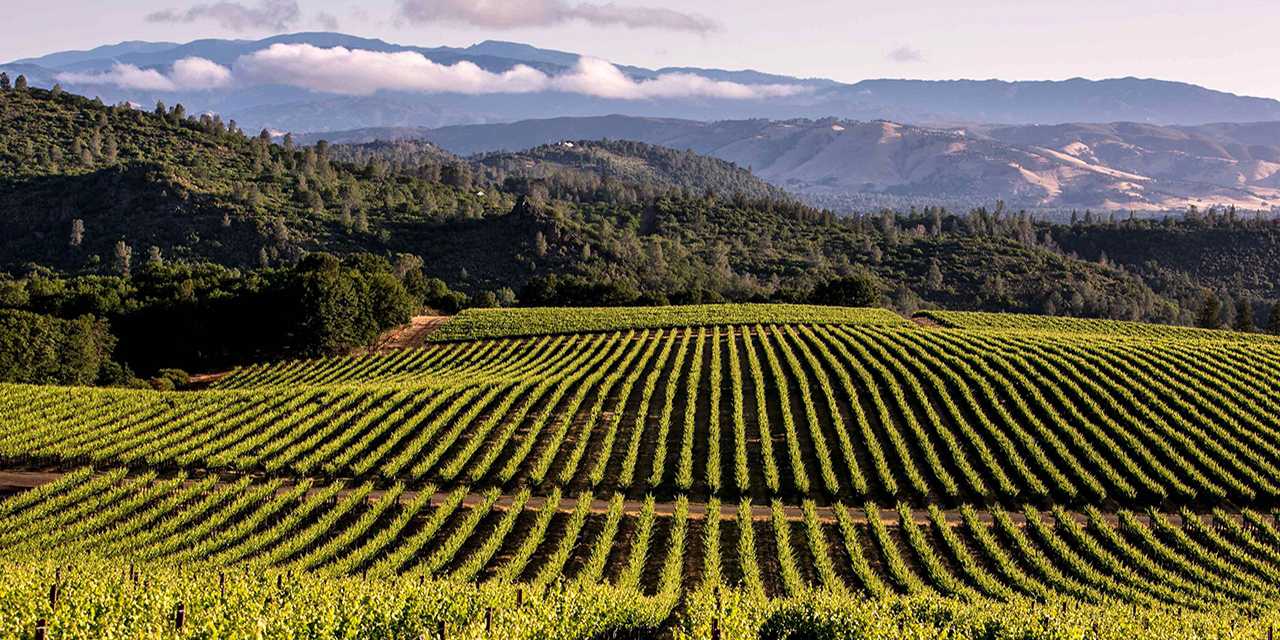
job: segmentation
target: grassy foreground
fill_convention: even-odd
[[[798,597],[770,600],[708,585],[688,597],[685,610],[674,614],[676,601],[609,586],[557,585],[542,589],[492,583],[479,586],[454,582],[408,579],[319,578],[309,574],[262,573],[197,566],[136,565],[81,556],[72,562],[16,559],[0,561],[0,639],[33,639],[42,620],[49,638],[76,640],[107,638],[170,639],[251,639],[330,640],[358,638],[401,640],[438,637],[442,627],[450,639],[565,640],[595,638],[757,638],[772,640],[879,640],[917,638],[1054,640],[1058,639],[1163,640],[1174,638],[1261,639],[1280,621],[1276,610],[1237,607],[1199,611],[1057,601],[966,602],[934,596],[891,596],[878,599],[852,599],[832,592],[814,591]]]

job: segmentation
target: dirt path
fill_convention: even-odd
[[[378,353],[423,346],[430,335],[450,319],[450,316],[434,315],[422,315],[411,318],[409,323],[389,330],[380,336],[373,347],[359,350],[362,353]]]
[[[230,374],[230,371],[222,371],[224,372],[197,374],[191,375],[189,379],[189,386],[194,389],[204,388],[214,383]]]
[[[37,487],[56,480],[62,477],[63,473],[59,472],[19,471],[0,471],[0,495],[16,492]]]
[[[919,326],[927,328],[942,328],[942,325],[936,321],[930,318],[921,316],[915,316],[908,318],[910,321]]]
[[[380,335],[372,346],[359,348],[352,351],[352,355],[390,352],[402,349],[424,346],[429,336],[450,320],[452,316],[434,315],[413,316],[408,323],[389,330]],[[204,389],[230,374],[231,370],[221,372],[194,374],[190,376],[189,385],[191,389]]]
[[[61,478],[65,473],[56,471],[0,471],[0,496],[37,487]],[[735,500],[721,503],[719,514],[721,521],[736,520],[738,516],[738,504]],[[911,519],[918,526],[927,527],[933,525],[928,508],[911,508]],[[771,505],[753,503],[751,515],[753,521],[770,521],[772,517]],[[707,517],[708,506],[706,502],[689,501],[689,519],[702,520]],[[897,510],[881,508],[878,514],[881,521],[887,528],[900,525]],[[864,509],[856,505],[846,505],[851,521],[858,524],[868,523],[868,516]],[[638,516],[645,506],[642,500],[623,500],[623,514],[630,516]],[[784,505],[783,510],[787,521],[804,521],[804,511],[800,505]],[[961,511],[947,508],[943,513],[945,522],[952,527],[963,526],[964,520]],[[819,505],[817,512],[819,521],[825,524],[838,523],[833,507]],[[655,515],[669,517],[675,515],[676,505],[674,501],[655,502]],[[609,513],[610,499],[593,498],[588,512],[600,515]],[[560,513],[571,513],[577,508],[577,497],[565,496],[557,508]],[[485,503],[484,493],[472,492],[463,497],[462,504],[471,507]],[[547,498],[543,496],[531,496],[524,505],[526,510],[539,510],[545,506]],[[1020,509],[1008,508],[1008,516],[1018,526],[1026,526],[1026,516]],[[514,502],[514,494],[502,494],[495,503],[496,508],[507,510]],[[452,491],[438,491],[430,497],[430,506],[438,506],[445,502]],[[418,491],[406,490],[396,499],[399,504],[407,504],[420,496]],[[994,521],[989,510],[976,506],[979,521],[989,525]],[[374,504],[387,493],[383,488],[369,491],[366,501]],[[1179,513],[1164,513],[1165,518],[1177,527],[1183,524]],[[1120,522],[1116,512],[1104,512],[1104,519],[1113,526]],[[286,480],[277,491],[278,495],[287,493],[297,480]],[[1136,519],[1144,523],[1150,523],[1150,515],[1140,510],[1133,512]],[[1070,514],[1080,523],[1087,523],[1087,516],[1082,512],[1074,511]],[[317,480],[308,495],[323,491],[323,480]],[[1051,524],[1054,518],[1049,510],[1041,509],[1040,516]],[[354,489],[339,490],[338,501],[350,494]],[[1233,511],[1231,515],[1239,522],[1243,522],[1243,515]]]

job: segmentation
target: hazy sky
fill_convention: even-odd
[[[723,0],[719,2],[656,0],[283,0],[130,0],[108,3],[98,0],[4,0],[5,30],[0,42],[0,61],[127,40],[186,41],[203,37],[256,38],[284,31],[335,30],[407,44],[461,46],[487,39],[504,39],[592,55],[620,63],[655,67],[677,65],[754,69],[790,75],[826,77],[846,81],[883,77],[939,79],[996,78],[1015,80],[1139,76],[1184,81],[1238,93],[1280,98],[1280,1],[1266,0],[922,0],[907,2],[844,0]]]

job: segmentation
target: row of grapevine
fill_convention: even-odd
[[[930,595],[855,600],[829,591],[810,591],[793,598],[768,600],[750,592],[713,584],[689,594],[680,616],[672,616],[674,601],[666,596],[649,597],[623,588],[587,585],[540,590],[504,583],[469,584],[456,579],[430,580],[318,576],[307,574],[217,572],[155,564],[130,566],[111,559],[84,557],[70,563],[31,559],[0,561],[6,580],[0,583],[0,634],[17,639],[38,636],[80,640],[108,637],[225,638],[261,637],[324,640],[357,637],[433,638],[442,636],[461,640],[558,638],[567,640],[608,637],[675,637],[693,639],[764,637],[805,637],[948,638],[967,640],[996,637],[1048,640],[1055,638],[1096,638],[1100,640],[1164,640],[1170,638],[1265,638],[1280,621],[1276,608],[1218,607],[1200,611],[1169,607],[1134,607],[1125,603],[1086,604],[1071,600],[972,602]],[[56,586],[56,603],[49,598],[51,584]]]
[[[507,497],[492,489],[478,494],[463,487],[446,494],[415,493],[399,484],[386,491],[337,483],[319,488],[303,483],[169,479],[113,473],[80,474],[32,497],[0,502],[1,557],[77,558],[89,554],[143,563],[159,561],[209,567],[243,566],[252,571],[289,570],[329,575],[416,576],[472,582],[526,583],[538,589],[562,580],[586,584],[606,584],[676,598],[691,584],[724,585],[771,597],[798,597],[813,591],[863,595],[935,593],[966,600],[1069,597],[1099,603],[1111,601],[1196,608],[1266,602],[1280,598],[1280,530],[1274,516],[1251,511],[1203,513],[1053,508],[1048,514],[1029,506],[1018,509],[912,509],[903,502],[887,512],[879,504],[820,506],[812,500],[791,507],[778,499],[763,507],[740,501],[735,516],[715,501],[700,506],[681,496],[671,503],[629,502],[619,493],[602,500],[588,492],[566,500],[557,492],[546,498],[524,491]],[[740,576],[732,585],[724,576]]]
[[[262,473],[279,477],[346,477],[390,483],[495,486],[513,492],[521,488],[617,491],[634,498],[650,491],[731,498],[822,497],[854,501],[946,497],[951,501],[1114,501],[1132,507],[1228,498],[1240,504],[1266,504],[1280,498],[1280,427],[1274,420],[1280,405],[1280,348],[1233,341],[1096,340],[1086,335],[815,325],[755,326],[645,330],[537,338],[538,346],[511,351],[514,361],[489,361],[487,375],[448,374],[425,385],[411,382],[175,392],[2,385],[0,396],[0,463],[32,466],[96,464]],[[505,341],[473,341],[466,346],[503,357]]]
[[[985,312],[939,311],[922,311],[917,316],[937,323],[945,327],[958,329],[1090,334],[1115,338],[1157,338],[1179,340],[1219,340],[1250,341],[1275,344],[1280,341],[1269,335],[1114,320]]]
[[[611,332],[635,329],[682,328],[750,324],[784,324],[803,323],[884,326],[906,325],[906,320],[891,311],[875,308],[859,308],[788,304],[710,304],[700,305],[617,308],[562,308],[468,309],[452,319],[430,337],[436,342],[536,335],[593,332]]]

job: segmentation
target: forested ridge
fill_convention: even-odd
[[[294,299],[296,276],[305,255],[327,251],[344,264],[324,295],[385,309],[432,307],[448,312],[465,306],[676,304],[731,301],[805,302],[884,305],[906,313],[932,308],[1025,312],[1257,329],[1275,326],[1277,224],[1223,211],[1198,212],[1184,220],[1103,219],[1090,213],[1069,225],[1053,225],[999,205],[962,212],[935,207],[840,216],[802,204],[729,163],[650,145],[621,141],[561,143],[520,153],[457,158],[425,142],[298,146],[287,137],[279,144],[211,115],[190,115],[180,106],[108,105],[61,91],[11,87],[0,92],[0,263],[5,269],[0,307],[65,318],[105,318],[121,339],[116,352],[141,371],[230,365],[265,356],[305,353],[289,320],[269,334],[278,344],[216,344],[231,335],[222,329],[195,331],[209,342],[167,362],[140,348],[159,326],[194,328],[212,318],[228,326],[250,326],[261,295],[275,295],[273,305]],[[382,320],[359,329],[328,327],[333,339],[321,351],[349,349],[406,314],[368,311]],[[394,303],[354,292],[355,282],[384,282],[387,273],[400,289],[382,288]]]

